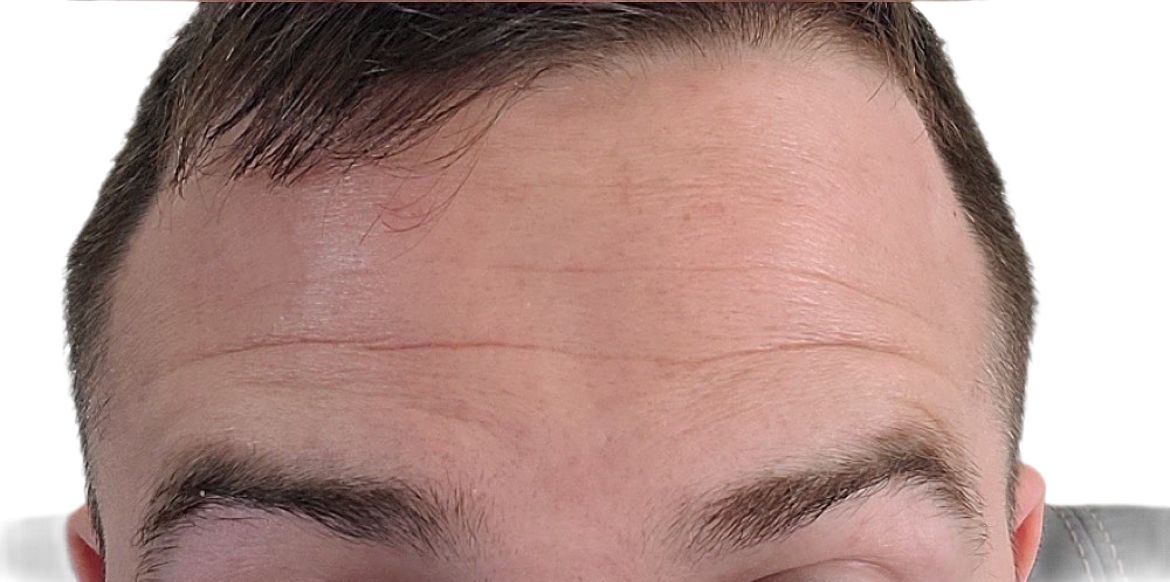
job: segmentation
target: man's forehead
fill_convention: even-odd
[[[795,65],[745,56],[743,62],[664,62],[631,76],[551,76],[501,114],[482,140],[444,171],[367,164],[344,174],[321,173],[284,188],[252,175],[236,182],[196,175],[179,196],[169,192],[140,226],[116,283],[108,335],[121,378],[110,405],[109,450],[134,451],[101,467],[149,484],[166,455],[206,439],[223,439],[343,458],[349,465],[372,468],[392,449],[423,470],[492,471],[509,491],[530,491],[526,503],[565,503],[590,492],[636,505],[638,474],[661,485],[714,476],[788,449],[813,454],[876,418],[893,418],[910,407],[954,421],[960,439],[975,433],[957,388],[978,372],[984,299],[982,264],[942,168],[909,101],[886,78],[847,63]],[[471,114],[453,120],[437,140],[406,156],[438,155],[476,128]]]
[[[980,309],[981,263],[940,165],[910,103],[887,79],[857,67],[784,64],[747,57],[737,64],[667,63],[638,76],[553,77],[505,111],[478,145],[447,170],[409,175],[374,165],[276,188],[257,176],[231,182],[196,177],[179,197],[166,195],[136,236],[119,283],[112,324],[115,331],[199,322],[169,358],[237,347],[272,334],[337,338],[502,335],[536,341],[562,332],[632,353],[702,357],[701,347],[769,320],[794,337],[887,340],[892,327],[882,313],[922,328],[962,334],[962,320]],[[457,117],[439,138],[413,155],[435,154],[469,132],[473,121]],[[688,324],[713,336],[670,339],[671,322]],[[664,350],[647,349],[655,330]]]

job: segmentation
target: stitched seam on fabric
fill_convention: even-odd
[[[1111,551],[1112,557],[1116,566],[1118,573],[1121,578],[1122,582],[1126,582],[1128,579],[1125,573],[1124,566],[1116,547],[1108,531],[1094,509],[1090,507],[1085,509],[1093,519],[1097,527],[1102,534]]]
[[[1095,578],[1093,574],[1086,556],[1085,550],[1078,535],[1076,533],[1065,512],[1064,508],[1058,508],[1054,507],[1054,509],[1064,524],[1069,533],[1070,537],[1077,549],[1079,557],[1085,572],[1089,579],[1089,582],[1095,582]]]

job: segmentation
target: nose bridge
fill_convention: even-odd
[[[576,580],[595,582],[648,582],[664,578],[653,565],[655,561],[647,551],[638,532],[625,529],[637,522],[617,513],[606,513],[600,508],[561,508],[545,512],[539,511],[540,504],[533,504],[534,512],[526,512],[528,518],[523,524],[515,523],[509,529],[510,536],[501,552],[494,556],[487,556],[489,563],[484,581],[534,582]]]

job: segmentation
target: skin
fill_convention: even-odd
[[[102,558],[84,508],[71,520],[71,548],[80,579],[131,580],[139,564],[133,538],[153,490],[177,454],[208,443],[239,445],[307,465],[323,460],[376,477],[408,477],[461,486],[482,514],[481,550],[462,559],[424,560],[392,548],[346,542],[300,519],[246,512],[186,529],[159,580],[656,580],[805,582],[819,580],[1024,580],[1036,553],[1044,485],[1034,470],[1022,466],[1015,520],[1005,515],[1005,445],[982,374],[990,322],[984,265],[940,163],[910,102],[883,74],[841,56],[793,60],[743,53],[732,58],[664,58],[612,75],[559,72],[512,106],[470,154],[446,171],[405,175],[386,166],[366,165],[345,174],[319,173],[290,188],[275,188],[260,176],[229,183],[212,173],[195,178],[181,197],[166,194],[136,235],[117,285],[111,324],[112,398],[95,452],[97,493],[108,545]],[[927,419],[955,433],[975,464],[989,531],[982,562],[962,543],[955,527],[921,495],[891,490],[830,513],[788,538],[702,562],[683,561],[658,534],[677,501],[790,457],[812,458],[887,421],[900,418]],[[443,152],[483,111],[467,111],[406,161]],[[422,228],[407,213],[448,199],[451,203]]]

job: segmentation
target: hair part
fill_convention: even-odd
[[[1004,196],[1004,183],[957,83],[942,43],[927,20],[909,3],[461,4],[203,4],[177,35],[140,99],[137,116],[68,258],[65,306],[70,368],[94,524],[104,547],[93,484],[92,450],[111,389],[97,390],[110,369],[105,329],[114,300],[112,287],[131,239],[163,190],[180,187],[192,174],[214,164],[234,179],[262,171],[274,182],[292,183],[311,171],[343,170],[357,164],[393,159],[423,142],[455,115],[485,97],[517,95],[548,70],[572,67],[606,68],[618,56],[685,50],[700,54],[749,46],[839,51],[865,59],[886,72],[912,100],[941,159],[987,266],[995,331],[987,357],[987,379],[1006,429],[1009,515],[1013,512],[1018,446],[1021,435],[1026,374],[1035,303],[1030,264]]]

